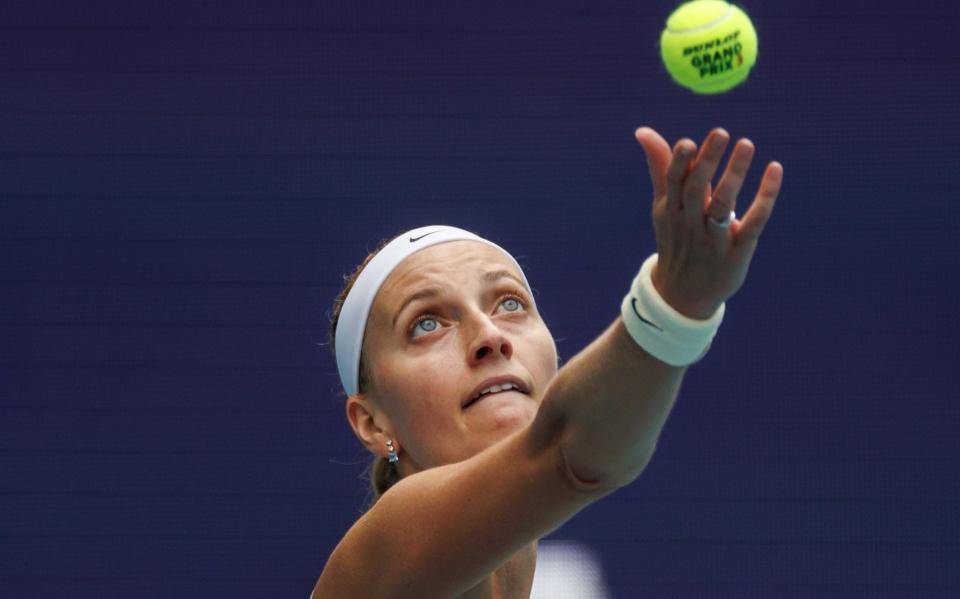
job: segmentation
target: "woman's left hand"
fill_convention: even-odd
[[[735,219],[726,227],[718,225],[735,209],[736,200],[753,157],[754,147],[748,139],[740,139],[735,146],[726,169],[714,191],[711,183],[730,138],[722,128],[712,129],[698,154],[695,142],[687,138],[681,139],[671,148],[658,133],[646,126],[635,131],[635,137],[645,150],[653,186],[653,202],[652,211],[658,255],[657,264],[652,273],[654,285],[665,301],[680,313],[695,319],[706,319],[742,286],[760,236],[771,215],[782,182],[783,166],[777,162],[769,163],[760,183],[757,194],[742,220]]]

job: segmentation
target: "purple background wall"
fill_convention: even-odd
[[[783,162],[786,184],[745,286],[734,299],[709,357],[690,371],[653,463],[636,483],[581,513],[553,536],[587,542],[599,552],[615,597],[956,597],[960,591],[960,459],[957,350],[960,268],[956,246],[960,118],[955,42],[960,36],[960,10],[955,2],[743,2],[761,36],[760,59],[748,83],[724,96],[696,97],[673,85],[659,64],[656,40],[673,2],[562,2],[329,6],[314,2],[40,2],[5,6],[0,24],[0,593],[9,597],[288,597],[306,598],[330,551],[363,506],[365,456],[343,417],[334,365],[324,345],[328,310],[342,279],[380,238],[423,223],[453,223],[473,230],[511,249],[525,266],[564,358],[572,356],[613,320],[630,279],[654,245],[649,215],[650,181],[633,129],[650,124],[672,141],[687,135],[699,142],[713,125],[752,139],[759,149],[740,206],[747,205],[767,161]]]

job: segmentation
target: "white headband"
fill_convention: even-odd
[[[342,384],[347,394],[352,395],[358,392],[360,358],[366,324],[371,306],[382,284],[396,267],[409,256],[425,248],[445,242],[465,240],[481,242],[499,250],[512,260],[522,278],[529,292],[530,286],[523,271],[512,255],[496,244],[465,230],[450,226],[432,225],[411,230],[393,239],[369,261],[355,281],[341,307],[336,329],[335,350],[338,369]]]

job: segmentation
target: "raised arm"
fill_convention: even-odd
[[[653,130],[640,127],[635,135],[645,150],[654,190],[653,215],[659,257],[652,274],[653,284],[667,304],[688,318],[706,319],[742,286],[760,235],[771,214],[782,180],[783,167],[775,161],[768,165],[755,198],[743,219],[722,227],[708,220],[722,221],[732,212],[755,149],[749,140],[740,139],[714,192],[711,183],[730,137],[722,128],[711,131],[699,152],[691,139],[680,140],[673,149]],[[686,369],[667,365],[640,348],[627,331],[620,317],[595,341],[567,363],[551,384],[539,413],[547,421],[562,421],[564,425],[560,438],[561,451],[575,476],[585,481],[598,481],[607,485],[626,484],[635,478],[648,463],[674,402]]]
[[[602,335],[567,363],[550,383],[533,423],[465,461],[425,470],[401,480],[352,527],[331,556],[314,591],[313,599],[349,597],[386,598],[456,597],[491,581],[490,575],[532,543],[565,522],[585,506],[634,479],[649,462],[685,371],[656,359],[636,344],[619,317]],[[672,153],[663,138],[648,129],[639,129],[636,136],[647,152],[654,188],[653,212],[660,261],[653,274],[654,285],[670,306],[691,318],[705,318],[741,286],[758,237],[768,219],[779,188],[783,169],[775,162],[768,167],[756,199],[742,221],[734,221],[722,236],[704,231],[706,213],[720,220],[731,211],[754,150],[748,140],[739,142],[714,195],[709,184],[729,137],[721,129],[712,132],[695,162],[684,150],[696,150],[692,141],[680,140]]]

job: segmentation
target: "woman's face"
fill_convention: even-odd
[[[486,244],[470,241],[445,242],[417,252],[402,262],[385,281],[372,305],[364,341],[365,363],[371,384],[365,395],[385,413],[403,457],[415,471],[466,459],[532,421],[548,384],[557,372],[557,351],[552,335],[533,307],[519,272],[508,257]],[[473,395],[487,379],[504,376],[514,377],[526,392],[506,391],[490,394],[470,404]]]

